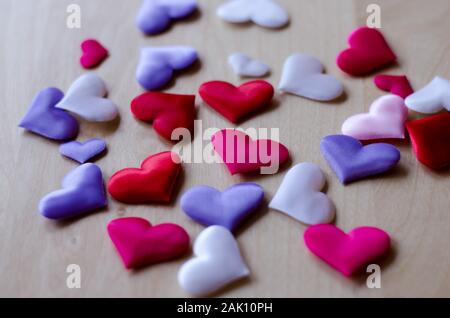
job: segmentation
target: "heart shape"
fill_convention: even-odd
[[[197,238],[194,244],[194,253],[196,257],[183,264],[178,274],[178,280],[181,287],[187,292],[193,295],[201,296],[210,294],[217,291],[232,282],[247,276],[251,273],[243,260],[237,243],[230,231],[223,227],[215,225],[203,230]]]
[[[270,103],[274,95],[274,87],[269,83],[262,80],[257,80],[253,81],[247,82],[237,87],[227,82],[219,81],[213,81],[202,84],[199,89],[199,93],[205,103],[211,107],[232,123],[237,123],[259,110],[268,106]]]
[[[356,76],[360,76],[368,74],[388,64],[395,62],[397,58],[380,31],[376,29],[365,27],[361,27],[352,32],[348,40],[350,47],[339,54],[337,58],[337,63],[341,70],[350,75]]]
[[[63,144],[58,148],[61,154],[82,164],[103,152],[106,148],[106,143],[104,140],[97,138],[92,138],[82,143],[77,141],[74,141]]]
[[[415,111],[420,112],[418,113],[433,114],[439,112],[444,109],[450,112],[450,81],[444,78],[440,77],[435,77],[430,83],[423,88],[411,95],[406,98],[405,103],[408,108]]]
[[[372,227],[363,227],[355,228],[347,234],[340,229],[333,225],[327,224],[310,226],[304,233],[304,240],[305,244],[310,251],[317,256],[344,275],[348,277],[372,262],[377,260],[388,252],[390,248],[390,237],[387,233],[380,229]]]
[[[189,243],[190,241],[188,233],[181,227],[175,224],[163,224],[152,226],[150,222],[141,218],[131,217],[112,220],[107,227],[108,233],[120,256],[124,264],[127,269],[138,269],[152,264],[164,262],[172,260],[186,254],[189,249]]]
[[[375,85],[380,89],[401,97],[404,99],[410,95],[414,93],[414,91],[407,77],[402,75],[400,76],[390,75],[386,75],[383,74],[375,76],[374,81]]]
[[[234,129],[223,129],[213,135],[211,141],[215,151],[220,156],[232,175],[253,172],[259,170],[264,174],[272,174],[277,173],[279,168],[289,157],[289,150],[282,144],[272,140],[264,139],[254,141],[250,136],[241,131]]]
[[[310,225],[329,223],[333,221],[335,216],[335,207],[331,200],[324,193],[320,192],[324,187],[326,183],[325,175],[317,164],[310,163],[300,163],[289,170],[284,179],[276,194],[270,203],[269,208],[280,211],[305,224]]]
[[[405,139],[405,123],[408,117],[408,110],[406,107],[402,98],[396,95],[388,95],[378,98],[371,106],[368,114],[357,114],[347,119],[342,126],[342,134],[350,136],[359,140],[393,139]]]
[[[184,194],[181,199],[181,207],[186,214],[194,220],[206,226],[215,225],[219,225],[224,227],[231,231],[236,230],[239,225],[250,215],[256,212],[261,205],[264,198],[264,191],[261,186],[255,183],[239,183],[221,192],[209,186],[198,186],[191,189]]]
[[[103,97],[107,95],[107,90],[104,82],[99,76],[93,73],[89,73],[81,76],[72,83],[66,95],[55,107],[69,111],[89,121],[98,122],[110,121],[116,118],[118,114],[118,110],[116,105],[108,99]]]
[[[242,77],[262,77],[268,74],[270,70],[268,66],[261,61],[254,59],[247,55],[243,53],[234,53],[228,57],[228,62],[236,74]]]
[[[335,172],[342,184],[346,184],[367,177],[381,174],[391,169],[396,166],[400,159],[400,153],[398,149],[390,144],[380,143],[376,143],[365,146],[359,141],[349,136],[340,135],[326,136],[321,142],[321,150],[324,157],[330,166]]]
[[[197,61],[198,57],[196,50],[187,46],[168,46],[166,47],[146,47],[141,49],[140,60],[137,68],[136,77],[139,84],[146,90],[156,90],[162,88],[170,82],[174,75],[174,71],[180,71],[190,66]]]
[[[184,128],[189,130],[192,137],[194,132],[194,123],[196,114],[195,101],[195,95],[180,95],[155,92],[149,92],[136,97],[131,104],[131,110],[134,116],[138,119],[146,122],[151,121],[153,122],[153,127],[158,134],[170,141],[172,140],[172,134],[175,129],[180,128]]]
[[[41,214],[47,218],[55,220],[59,220],[71,218],[92,212],[107,205],[107,199],[103,182],[102,173],[99,167],[91,163],[87,163],[77,167],[65,176],[62,182],[62,189],[54,191],[42,198],[39,204],[39,210]]]
[[[140,169],[134,168],[128,168],[118,171],[109,179],[108,186],[108,190],[112,197],[118,201],[131,204],[150,203],[167,203],[171,201],[175,184],[182,169],[179,156],[175,153],[171,152],[161,152],[145,159],[142,163]]]
[[[279,87],[281,91],[308,98],[308,99],[320,101],[328,101],[336,99],[343,94],[344,90],[342,83],[332,76],[323,74],[324,68],[321,62],[314,57],[304,54],[293,54],[285,61],[282,75]]]
[[[109,53],[107,49],[103,47],[101,43],[94,39],[88,39],[83,41],[81,45],[82,55],[80,59],[80,63],[84,69],[90,69],[95,67],[99,65],[105,60]]]
[[[270,28],[280,28],[286,25],[289,21],[289,14],[278,4],[271,0],[231,0],[219,7],[217,11],[217,15],[226,22],[235,23],[241,23],[252,22],[263,27]]]
[[[148,35],[154,35],[162,32],[168,29],[173,21],[187,17],[193,13],[197,8],[197,0],[144,0],[141,6],[136,19],[136,23],[139,29],[144,33]]]

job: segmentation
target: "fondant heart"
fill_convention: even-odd
[[[342,83],[332,76],[323,74],[324,68],[321,62],[314,57],[304,54],[293,54],[284,62],[283,72],[279,86],[279,90],[289,93],[314,100],[321,101],[328,101],[333,100],[342,95],[344,89]]]
[[[106,143],[104,140],[97,138],[92,138],[82,143],[77,141],[74,141],[63,144],[60,146],[59,150],[61,154],[80,163],[84,163],[103,152],[106,148]]]
[[[225,228],[217,225],[209,227],[200,233],[194,244],[194,251],[195,257],[184,264],[179,271],[178,276],[178,280],[181,287],[187,292],[193,295],[201,296],[210,294],[241,278],[248,276],[250,272],[243,260],[237,243],[232,234]]]
[[[64,94],[57,88],[46,88],[38,93],[34,98],[26,114],[20,122],[19,126],[29,131],[47,138],[55,140],[67,140],[75,138],[78,134],[79,129],[79,125],[76,119],[65,111],[55,108],[55,105],[63,98]]]
[[[181,227],[175,224],[163,224],[152,226],[150,222],[141,218],[131,217],[127,218],[116,219],[110,222],[107,227],[108,233],[118,252],[122,259],[124,264],[127,269],[137,269],[152,264],[169,261],[184,255],[189,249],[189,243],[190,241],[188,233]]]
[[[342,133],[357,139],[362,140],[391,139],[405,139],[405,125],[408,115],[408,110],[404,104],[404,100],[400,97],[396,95],[387,95],[379,98],[371,105],[369,114],[357,114],[347,119],[342,126]]]
[[[128,168],[118,171],[109,179],[108,186],[108,190],[113,198],[121,202],[133,204],[146,203],[167,203],[171,201],[174,188],[177,179],[182,169],[178,155],[171,152],[162,152],[155,155],[150,156],[142,162],[140,169],[134,168]]]
[[[276,194],[270,203],[269,207],[284,213],[301,222],[307,225],[328,223],[333,221],[335,216],[335,208],[333,203],[324,193],[320,192],[326,184],[326,180],[324,174],[318,165],[311,163],[301,163],[290,169],[284,178],[282,183]]]
[[[232,129],[223,129],[212,136],[211,141],[215,151],[222,159],[225,164],[232,175],[257,171],[259,170],[264,174],[272,174],[277,173],[279,168],[289,157],[289,150],[282,144],[272,140],[263,139],[254,141],[251,137],[241,131]]]
[[[338,177],[342,184],[346,184],[367,177],[381,174],[395,167],[400,159],[400,153],[397,148],[389,144],[381,143],[377,143],[364,146],[356,139],[349,136],[339,135],[334,135],[323,138],[321,142],[321,150],[325,158]]]
[[[361,27],[352,32],[348,40],[350,47],[339,54],[337,58],[337,63],[341,70],[353,76],[360,76],[365,75],[374,71],[385,65],[395,62],[397,58],[396,56],[389,46],[381,32],[377,29],[365,27]]]
[[[289,21],[288,13],[279,5],[275,2],[271,0],[231,0],[219,7],[217,11],[218,16],[225,21],[232,23],[239,23],[252,22],[263,27],[270,28],[279,28],[285,26]]]
[[[192,188],[183,195],[181,199],[181,207],[186,214],[194,220],[206,226],[215,225],[220,225],[231,231],[233,231],[250,215],[258,210],[264,198],[264,191],[261,186],[255,183],[239,183],[221,192],[209,186],[200,186]]]
[[[387,233],[380,229],[372,227],[361,227],[354,229],[347,234],[340,229],[333,225],[327,224],[310,226],[304,233],[304,240],[305,244],[310,251],[334,268],[346,276],[350,276],[372,262],[377,260],[388,252],[390,248],[390,237]]]
[[[266,107],[269,105],[274,95],[274,90],[271,84],[262,80],[255,80],[243,84],[238,87],[226,82],[220,81],[213,81],[202,84],[199,90],[199,94],[205,102],[207,104],[218,112],[232,123],[237,123],[256,111]]]
[[[50,219],[58,220],[71,218],[95,211],[107,205],[107,200],[103,182],[102,173],[99,167],[91,163],[86,163],[76,168],[66,175],[62,182],[62,189],[53,192],[42,198],[39,204],[39,210],[42,215]]]
[[[403,76],[387,75],[382,74],[375,76],[374,81],[375,85],[380,89],[402,97],[404,99],[410,95],[414,93],[410,83],[407,77],[402,75]]]
[[[235,53],[229,56],[228,61],[234,72],[238,75],[242,77],[262,77],[268,74],[270,70],[268,66],[264,63],[258,60],[256,60],[243,53]]]
[[[101,64],[108,55],[108,50],[101,45],[97,40],[93,39],[88,39],[83,41],[81,45],[82,55],[80,59],[80,63],[84,69],[88,69],[93,68]]]
[[[107,90],[104,82],[99,76],[93,73],[89,73],[81,76],[73,82],[66,95],[56,106],[57,108],[66,110],[78,115],[86,120],[97,122],[111,121],[117,117],[118,111],[117,107],[113,102],[106,98]]]
[[[170,82],[174,75],[174,71],[182,70],[192,65],[198,58],[197,52],[193,48],[185,46],[169,46],[165,47],[146,47],[141,49],[140,60],[137,69],[136,76],[137,80],[142,87],[147,90],[156,90],[162,88]]]
[[[149,92],[136,97],[131,104],[131,111],[136,118],[143,121],[153,121],[153,127],[157,133],[168,140],[172,140],[172,134],[175,129],[180,128],[185,128],[189,130],[192,136],[194,132],[194,122],[196,114],[195,103],[195,95],[179,95],[153,92]]]
[[[408,108],[415,111],[420,112],[418,113],[432,114],[436,113],[444,109],[450,111],[450,81],[444,78],[440,77],[435,77],[430,83],[423,88],[411,95],[406,98],[405,103]]]

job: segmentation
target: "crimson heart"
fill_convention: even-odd
[[[194,129],[194,123],[196,111],[195,106],[195,95],[181,95],[156,92],[148,92],[136,97],[131,104],[131,111],[136,118],[143,121],[153,121],[153,127],[157,133],[168,140],[172,140],[172,132],[178,128],[184,128],[189,130],[192,137]]]
[[[179,156],[175,153],[171,152],[163,152],[151,156],[144,160],[140,169],[136,168],[128,168],[118,171],[109,179],[108,186],[108,190],[112,197],[121,202],[133,204],[146,203],[167,203],[171,201],[173,191],[177,178],[181,171],[181,165]]]
[[[400,76],[380,74],[380,75],[375,76],[374,81],[375,85],[380,89],[402,97],[404,99],[410,95],[414,93],[414,92],[407,77],[405,76]]]
[[[80,59],[80,62],[83,67],[87,69],[93,68],[99,65],[108,55],[108,50],[101,45],[97,40],[93,39],[88,39],[82,42],[81,47],[83,53]]]
[[[210,106],[231,122],[236,123],[258,110],[259,110],[269,105],[274,95],[274,87],[269,83],[262,80],[256,80],[245,83],[238,87],[236,87],[228,82],[218,81],[213,81],[202,84],[199,89],[199,93],[203,100]]]

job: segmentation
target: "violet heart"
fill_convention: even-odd
[[[225,227],[231,231],[233,231],[250,215],[258,210],[264,198],[264,191],[262,187],[255,183],[239,183],[221,192],[209,186],[198,186],[191,189],[184,194],[181,199],[181,207],[186,214],[194,220],[206,226],[215,225],[219,225]]]
[[[349,136],[339,135],[333,135],[322,138],[321,145],[321,150],[325,158],[338,177],[342,184],[346,184],[367,177],[384,173],[396,166],[400,159],[400,153],[398,149],[390,144],[382,143],[376,143],[365,146],[359,141]]]
[[[91,163],[87,163],[77,167],[66,175],[62,182],[62,189],[54,191],[42,198],[39,204],[39,210],[42,215],[50,219],[59,220],[71,218],[92,212],[107,205],[107,199],[104,187],[103,179],[101,169],[96,165]]]
[[[88,161],[92,158],[98,155],[103,152],[106,148],[106,143],[104,140],[97,138],[92,138],[82,143],[77,141],[72,141],[61,145],[59,149],[61,154],[82,164]]]
[[[55,108],[55,106],[64,96],[63,92],[56,88],[46,88],[38,93],[34,98],[26,114],[18,126],[34,133],[53,140],[67,140],[75,138],[78,134],[79,129],[79,125],[75,117],[62,110]]]

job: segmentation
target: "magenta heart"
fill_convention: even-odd
[[[60,146],[59,150],[61,154],[80,163],[84,163],[103,152],[106,148],[106,143],[104,140],[97,138],[93,138],[82,143],[77,141],[74,141],[63,144]]]

